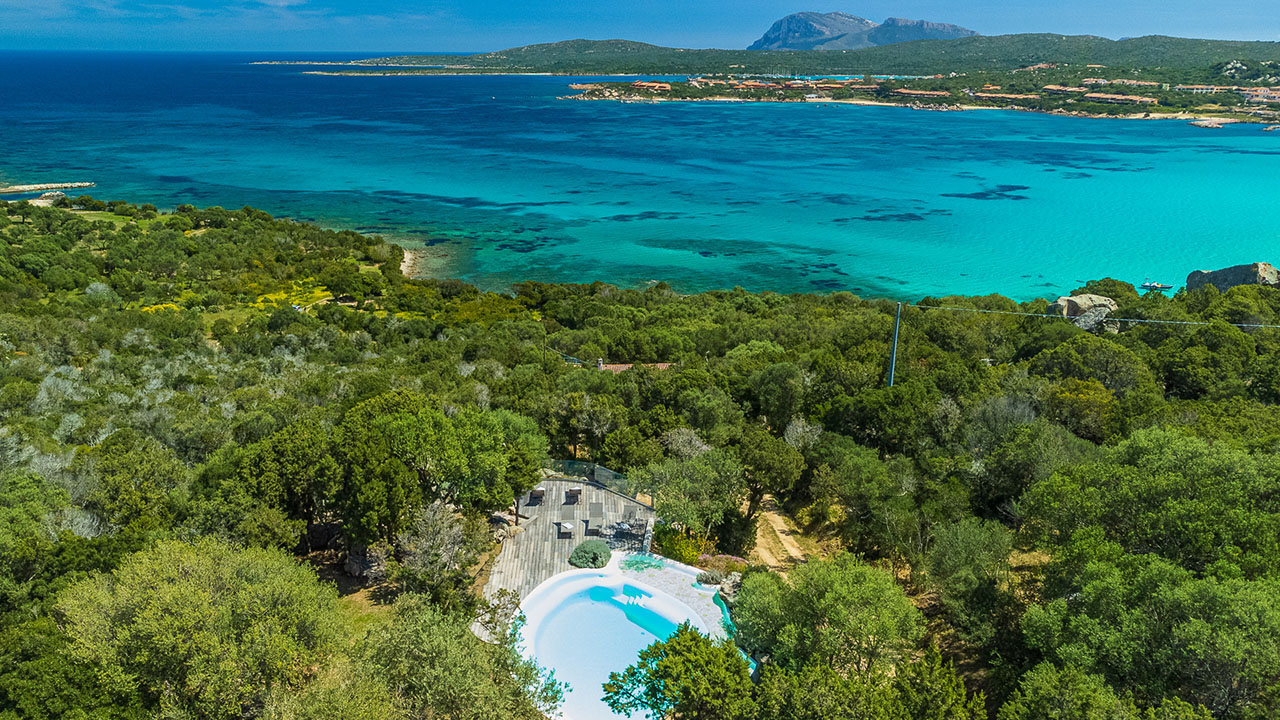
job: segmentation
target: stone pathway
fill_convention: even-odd
[[[700,589],[696,584],[696,568],[686,568],[673,561],[651,555],[643,556],[663,562],[663,567],[646,567],[642,569],[629,568],[626,555],[620,560],[621,573],[626,577],[637,579],[678,599],[699,615],[714,639],[729,636],[724,625],[724,616],[720,607],[714,601],[716,588]]]

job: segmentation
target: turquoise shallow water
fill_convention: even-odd
[[[559,77],[340,78],[300,75],[298,67],[246,65],[249,56],[184,54],[29,54],[0,53],[1,179],[33,182],[89,179],[100,183],[95,195],[170,206],[182,203],[257,206],[274,213],[395,236],[432,249],[435,270],[497,290],[524,279],[640,285],[662,279],[683,290],[733,287],[790,291],[843,290],[897,297],[998,292],[1020,298],[1057,295],[1102,275],[1180,284],[1190,270],[1275,259],[1280,185],[1280,135],[1249,126],[1204,131],[1177,121],[1098,121],[1001,112],[940,113],[846,106],[587,103],[557,100],[576,79]]]

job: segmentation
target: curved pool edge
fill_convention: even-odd
[[[645,607],[677,625],[687,623],[703,634],[712,635],[700,614],[681,600],[658,588],[637,578],[623,574],[620,564],[627,553],[615,553],[605,567],[596,569],[590,568],[565,571],[549,577],[537,586],[520,602],[520,610],[526,619],[521,633],[522,645],[521,651],[527,657],[536,659],[531,638],[536,638],[538,625],[570,597],[591,587],[603,586],[621,592],[624,585],[629,585],[649,595],[653,600]]]

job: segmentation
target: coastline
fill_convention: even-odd
[[[420,261],[418,251],[409,249],[402,246],[403,256],[400,268],[401,273],[407,278],[412,279],[416,276],[417,266]]]
[[[855,98],[781,99],[716,96],[700,98],[677,98],[648,95],[624,95],[608,97],[594,97],[584,92],[577,95],[560,96],[561,100],[608,101],[628,103],[722,103],[837,104],[876,107],[895,107],[938,112],[997,110],[1089,119],[1128,120],[1183,120],[1202,128],[1217,129],[1234,124],[1275,125],[1277,118],[1179,111],[1166,113],[1144,112],[1118,114],[1073,112],[1060,109],[1044,110],[1015,105],[1004,106],[956,104],[929,105],[916,102],[895,102]],[[475,68],[469,72],[458,66],[441,68],[437,71],[410,65],[364,65],[335,62],[262,61],[251,64],[270,65],[297,65],[357,67],[364,68],[398,68],[390,71],[323,70],[301,71],[302,75],[338,77],[409,77],[413,76],[468,77],[480,75],[506,77],[611,77],[616,78],[649,77],[638,73],[583,74],[575,72],[493,72],[483,68]],[[571,84],[572,89],[589,89]]]
[[[448,71],[434,72],[368,72],[346,71],[301,71],[301,75],[309,75],[339,77],[466,77],[481,76],[514,77],[614,77],[620,78],[655,77],[655,75],[628,73],[586,74],[574,72],[492,72],[481,69],[471,72],[461,72],[455,68]],[[369,67],[418,67],[416,66],[365,66]],[[301,65],[310,65],[313,63],[295,63]]]
[[[444,244],[430,245],[423,247],[408,247],[406,238],[386,237],[387,241],[399,245],[405,253],[400,268],[402,274],[407,278],[412,279],[453,277],[457,275],[455,271],[459,264],[459,258],[455,252],[451,252]]]
[[[961,104],[929,105],[918,103],[903,103],[854,98],[840,99],[821,98],[796,100],[723,96],[699,98],[677,98],[634,95],[613,97],[593,97],[585,93],[563,96],[558,99],[592,102],[610,102],[647,104],[654,103],[713,103],[732,104],[755,103],[794,104],[837,104],[874,107],[897,107],[915,110],[938,112],[997,111],[1023,112],[1046,115],[1087,119],[1126,120],[1165,120],[1210,121],[1217,124],[1202,124],[1197,127],[1214,128],[1232,124],[1274,125],[1274,119],[1254,117],[1225,117],[1219,114],[1205,114],[1188,112],[1107,114],[1045,110],[1016,106],[969,105]]]

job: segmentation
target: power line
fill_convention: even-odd
[[[948,306],[933,306],[907,303],[907,306],[925,310],[938,310],[987,314],[995,314],[1045,318],[1071,321],[1074,317],[1052,314],[1022,312]],[[1123,323],[1204,326],[1212,325],[1214,323],[1202,321],[1182,321],[1147,319],[1105,317],[1103,320]],[[1280,325],[1272,324],[1225,323],[1238,328],[1269,329],[1280,329]]]

